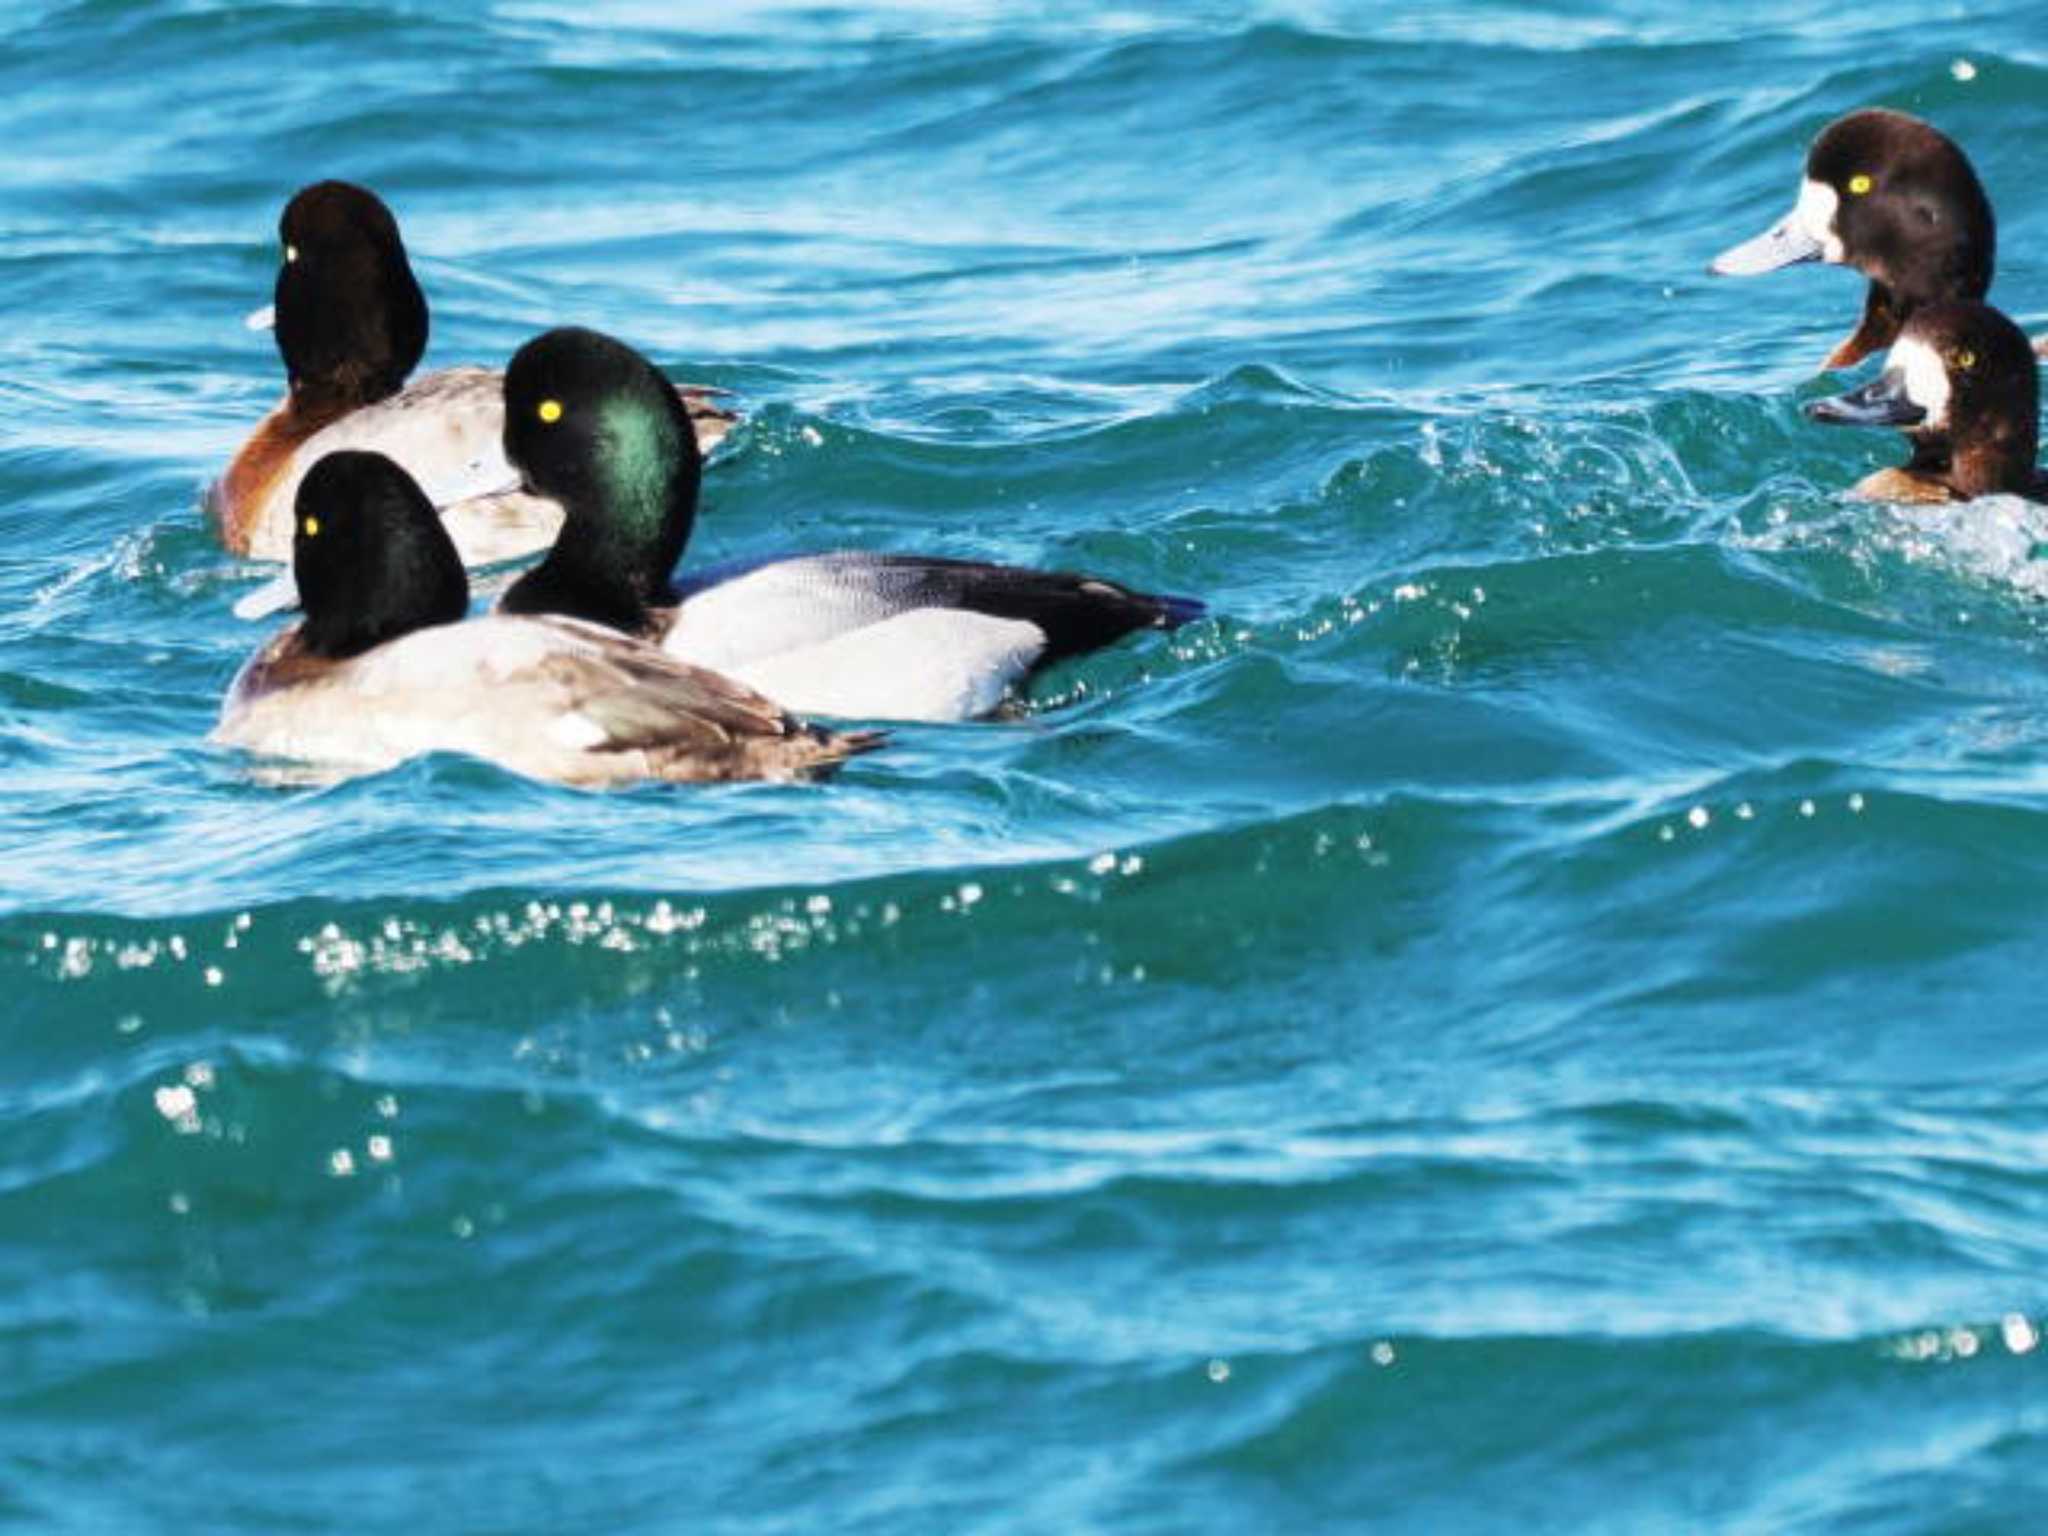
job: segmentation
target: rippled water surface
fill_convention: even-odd
[[[2048,329],[2048,46],[2037,5],[1128,3],[320,4],[89,1],[12,6],[0,37],[0,249],[8,357],[0,398],[0,1525],[59,1532],[2029,1531],[2048,1507],[2048,1046],[2039,964],[2048,901],[2048,514],[2011,503],[1915,514],[1846,504],[1837,493],[1896,445],[1806,425],[1797,409],[1861,295],[1839,270],[1715,283],[1702,264],[1790,203],[1804,142],[1835,113],[1880,102],[1930,115],[1968,146],[2001,212],[2000,301]],[[329,174],[369,182],[397,207],[434,313],[430,362],[495,361],[549,323],[595,324],[738,396],[749,419],[710,476],[694,559],[864,546],[1063,565],[1210,599],[1213,619],[1061,668],[1010,724],[911,729],[826,787],[568,793],[446,758],[328,789],[276,790],[203,742],[225,683],[258,636],[227,608],[260,574],[211,543],[197,497],[281,384],[271,344],[239,320],[268,297],[282,200]]]

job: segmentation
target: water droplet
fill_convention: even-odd
[[[2006,1316],[2001,1322],[2001,1334],[2006,1347],[2013,1355],[2023,1355],[2031,1352],[2040,1342],[2040,1332],[2024,1314],[2014,1313]]]

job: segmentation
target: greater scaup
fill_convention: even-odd
[[[314,763],[343,774],[375,771],[435,750],[467,753],[534,778],[582,787],[645,780],[789,780],[811,777],[882,743],[878,732],[833,733],[805,725],[751,689],[603,626],[564,617],[487,616],[469,620],[467,580],[453,543],[420,487],[391,460],[370,452],[344,451],[323,457],[297,488],[292,560],[305,617],[269,641],[243,666],[229,690],[213,740],[272,758]]]
[[[741,678],[793,710],[846,717],[949,721],[988,714],[1032,669],[1106,645],[1141,628],[1175,629],[1204,613],[1198,600],[1139,593],[1090,576],[912,555],[843,552],[748,562],[674,583],[671,575],[690,535],[698,504],[700,456],[682,411],[658,371],[629,346],[593,331],[564,327],[523,345],[506,370],[505,452],[533,491],[562,501],[568,518],[550,555],[507,590],[499,605],[509,613],[566,613],[659,639],[668,652]]]
[[[1709,268],[1718,275],[1749,276],[1812,260],[1850,266],[1871,279],[1860,325],[1827,357],[1823,369],[1846,368],[1891,344],[1919,306],[1936,303],[1981,300],[1989,289],[1995,268],[1996,223],[1991,204],[1970,161],[1954,140],[1917,118],[1891,110],[1866,108],[1832,122],[1811,145],[1800,192],[1794,209],[1770,230],[1721,254]]]
[[[2029,340],[2005,315],[1982,303],[1952,303],[1921,307],[1906,324],[1879,377],[1856,391],[1808,403],[1807,415],[1823,423],[1898,427],[1909,435],[1914,449],[1907,465],[1873,474],[1858,485],[1855,493],[1867,499],[1919,502],[1964,500],[2000,492],[2048,501],[2048,482],[2037,467],[2039,368]]]
[[[405,382],[425,351],[428,311],[391,210],[372,192],[347,182],[325,181],[303,188],[285,207],[279,227],[282,250],[270,320],[289,381],[286,399],[264,419],[208,493],[208,508],[229,550],[260,559],[287,559],[292,551],[292,514],[298,482],[313,463],[339,448],[381,451],[402,464],[444,514],[466,565],[487,563],[547,548],[559,526],[560,508],[517,491],[517,477],[502,455],[502,383],[498,371],[465,365]],[[734,418],[700,391],[684,390],[697,434],[707,449],[724,436]]]

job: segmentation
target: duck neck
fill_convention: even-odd
[[[1884,282],[1873,277],[1868,286],[1864,310],[1856,330],[1837,346],[1824,365],[1828,370],[1852,367],[1866,358],[1889,347],[1899,336],[1906,313],[1897,297]]]
[[[368,402],[350,392],[331,385],[307,386],[293,379],[289,384],[287,396],[279,411],[298,441],[302,441]]]
[[[403,376],[375,375],[348,367],[319,377],[288,376],[289,400],[292,412],[316,430],[352,411],[377,403],[398,393],[404,382]]]
[[[694,523],[698,490],[693,476],[669,476],[664,484],[617,474],[564,499],[566,514],[563,530],[549,556],[508,590],[503,605],[511,612],[556,612],[636,633],[653,629],[652,609],[674,605],[678,601],[670,578]]]

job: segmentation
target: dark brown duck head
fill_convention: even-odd
[[[428,332],[427,305],[409,264],[394,215],[374,193],[348,182],[326,181],[306,187],[294,196],[279,219],[282,258],[274,290],[275,339],[286,367],[294,407],[325,418],[396,394],[424,353]]]
[[[319,459],[300,485],[296,500],[292,566],[305,618],[300,634],[308,654],[331,659],[346,659],[420,628],[458,622],[468,607],[468,581],[451,538],[415,481],[392,460],[375,453],[342,450]]]
[[[1909,434],[1915,451],[1903,474],[1952,499],[2004,493],[2041,498],[2042,488],[2038,465],[2039,362],[2026,336],[1998,310],[1975,302],[1939,304],[1916,310],[1891,350],[1881,376],[1853,392],[1809,403],[1806,414],[1822,423],[1895,427]]]
[[[1899,112],[1872,108],[1852,113],[1827,126],[1810,148],[1801,189],[1793,211],[1768,231],[1721,254],[1708,269],[1718,275],[1749,276],[1808,261],[1848,265],[1871,279],[1863,316],[1856,331],[1835,348],[1823,367],[1845,368],[1892,344],[1918,309],[1929,304],[1981,300],[1989,289],[1995,266],[1996,236],[1993,209],[1967,156],[1952,140],[1925,122]]]

